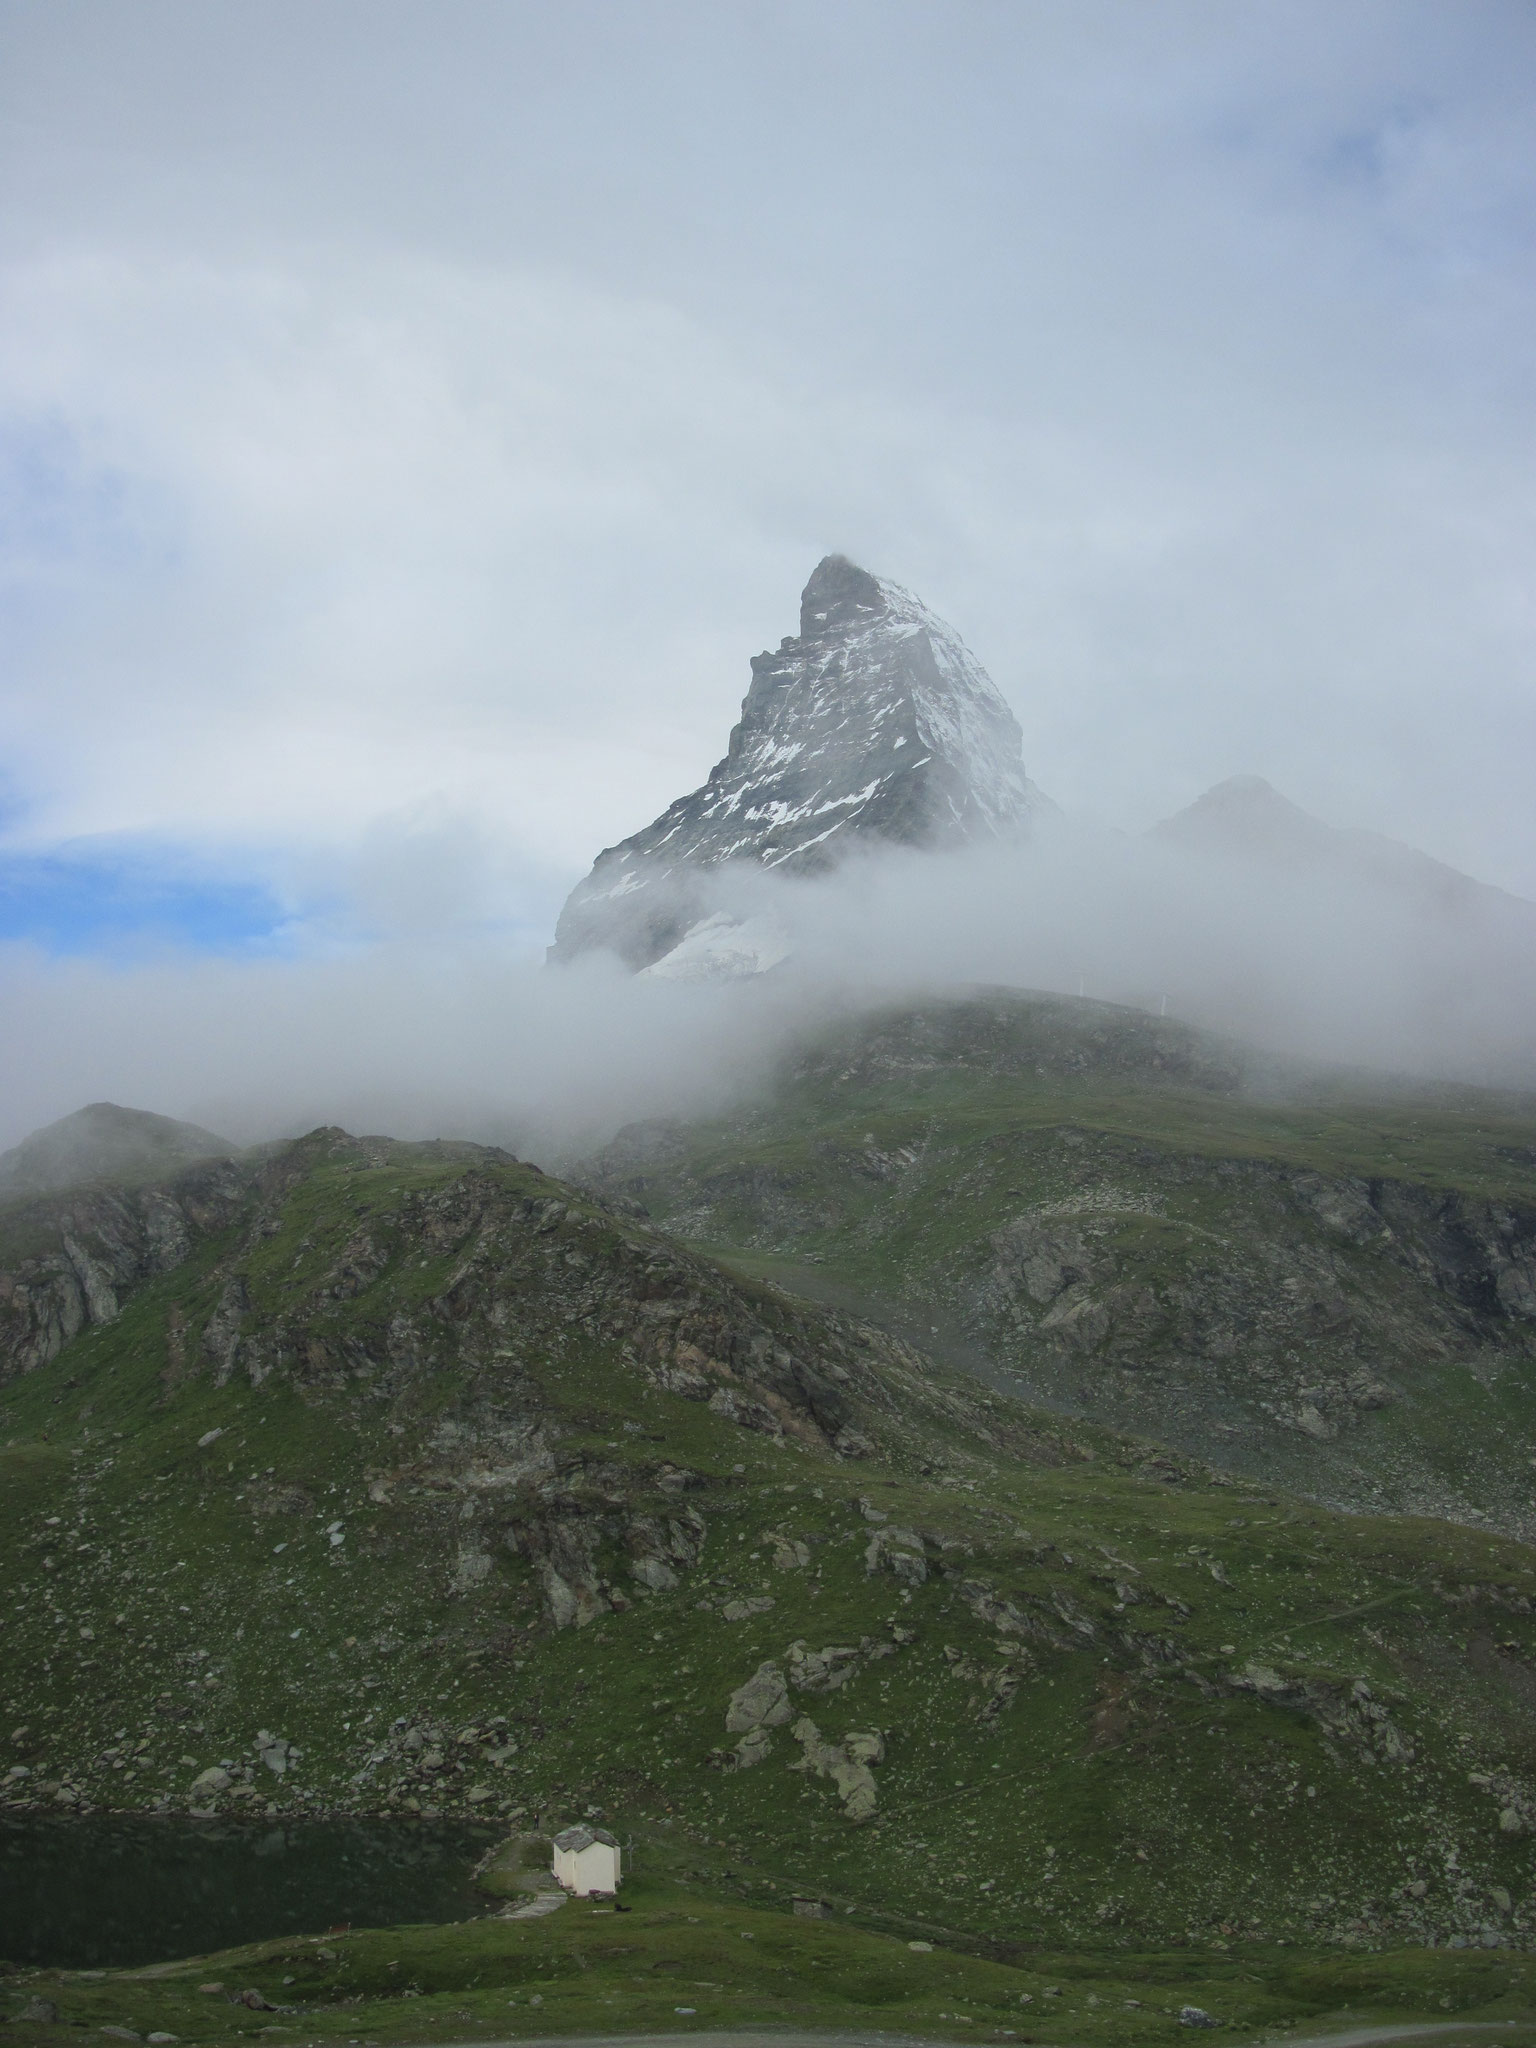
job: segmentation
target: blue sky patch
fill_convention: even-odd
[[[118,845],[49,853],[0,852],[0,940],[27,941],[57,955],[139,952],[169,947],[221,954],[273,950],[282,946],[292,913],[258,881],[189,874],[161,851]]]
[[[24,417],[0,415],[0,554],[11,576],[69,567],[142,573],[167,564],[172,554],[168,503],[164,491],[105,458],[73,424],[56,415]]]

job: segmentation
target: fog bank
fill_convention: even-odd
[[[787,882],[754,870],[716,878],[717,901],[735,916],[771,920],[788,942],[788,959],[755,980],[691,983],[626,973],[602,956],[554,971],[488,937],[411,935],[347,958],[233,960],[168,957],[115,967],[9,948],[0,962],[0,1032],[10,1049],[0,1110],[0,1145],[92,1100],[107,1099],[190,1119],[246,1143],[328,1123],[404,1136],[465,1135],[557,1160],[597,1143],[634,1117],[709,1114],[762,1086],[782,1048],[831,1012],[986,982],[1127,1002],[1240,1036],[1272,1053],[1459,1080],[1536,1087],[1536,907],[1478,888],[1449,907],[1382,880],[1209,859],[1156,841],[1089,833],[1061,824],[1028,847],[939,858],[889,850],[859,858],[819,882]]]

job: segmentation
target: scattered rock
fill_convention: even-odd
[[[1178,2017],[1180,2025],[1199,2028],[1218,2027],[1221,2023],[1203,2009],[1193,2005],[1185,2005],[1180,2010]]]
[[[1327,1420],[1315,1405],[1309,1402],[1298,1403],[1288,1418],[1296,1429],[1316,1441],[1331,1442],[1338,1436],[1337,1428]],[[1187,2022],[1191,2024],[1199,2024],[1203,2022]]]
[[[193,1795],[207,1795],[226,1791],[233,1782],[231,1773],[221,1766],[213,1766],[200,1773],[194,1780],[190,1789]]]
[[[58,2022],[60,2015],[57,2003],[40,1996],[33,1996],[28,2002],[14,2017],[18,2021],[45,2024],[54,2024]]]
[[[257,1731],[256,1742],[258,1755],[262,1764],[277,1776],[285,1775],[291,1763],[299,1754],[287,1740],[262,1729]]]
[[[727,1732],[740,1734],[760,1728],[783,1725],[792,1717],[793,1709],[788,1698],[784,1673],[776,1661],[768,1660],[759,1666],[757,1672],[731,1695],[725,1722]]]
[[[928,1572],[923,1539],[916,1531],[900,1527],[878,1528],[871,1537],[865,1552],[865,1570],[870,1576],[885,1569],[908,1585],[919,1586],[927,1582]]]
[[[771,1610],[777,1604],[771,1595],[733,1600],[725,1603],[719,1610],[723,1619],[731,1622],[743,1620]]]
[[[1536,1833],[1536,1797],[1507,1771],[1470,1773],[1470,1782],[1496,1800],[1499,1806],[1498,1828],[1504,1834],[1516,1837]]]
[[[468,1594],[485,1584],[491,1576],[494,1560],[490,1554],[473,1542],[459,1549],[454,1568],[449,1581],[449,1591],[456,1595]],[[339,1531],[332,1539],[333,1544],[340,1543],[344,1538],[344,1532]]]
[[[813,1721],[804,1716],[790,1730],[802,1747],[802,1758],[790,1768],[830,1778],[836,1786],[846,1818],[858,1824],[871,1818],[877,1808],[877,1790],[871,1766],[883,1760],[885,1752],[883,1737],[876,1731],[850,1733],[840,1745],[826,1741]]]
[[[801,1640],[791,1645],[789,1653],[789,1681],[796,1689],[808,1692],[830,1692],[838,1689],[856,1674],[859,1650],[850,1646],[828,1646],[819,1651],[810,1651]]]

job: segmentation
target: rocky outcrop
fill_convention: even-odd
[[[1006,1353],[1027,1342],[1035,1373],[1054,1356],[1079,1377],[1087,1361],[1117,1366],[1147,1380],[1229,1387],[1279,1424],[1317,1442],[1329,1442],[1393,1399],[1399,1360],[1523,1344],[1536,1314],[1536,1211],[1400,1181],[1336,1178],[1260,1161],[1203,1161],[1093,1137],[1098,1183],[1074,1198],[1025,1210],[990,1234],[987,1262],[969,1302],[971,1320]],[[1227,1207],[1220,1232],[1180,1222],[1200,1181],[1219,1186]],[[1155,1266],[1142,1249],[1149,1236],[1161,1252]]]
[[[873,1818],[878,1804],[878,1793],[872,1767],[885,1759],[885,1742],[879,1730],[849,1732],[840,1743],[827,1740],[810,1717],[803,1717],[792,1726],[790,1733],[801,1745],[802,1756],[791,1768],[833,1781],[846,1819],[859,1824]]]
[[[0,1383],[47,1363],[81,1330],[112,1321],[136,1287],[183,1264],[195,1247],[236,1220],[254,1177],[253,1169],[231,1160],[188,1169],[165,1187],[92,1191],[44,1200],[7,1213],[0,1234]]]
[[[749,1768],[765,1760],[772,1747],[770,1730],[786,1723],[794,1716],[784,1672],[776,1660],[766,1660],[751,1678],[731,1695],[725,1722],[727,1732],[740,1735],[736,1748],[723,1759],[737,1768]]]
[[[886,1570],[906,1585],[916,1587],[925,1584],[928,1574],[924,1540],[918,1532],[897,1526],[878,1528],[868,1541],[865,1553],[865,1569],[868,1576]]]
[[[678,951],[677,970],[706,971],[711,959],[737,973],[773,964],[774,938],[764,919],[736,918],[710,902],[703,878],[733,862],[802,875],[827,869],[859,844],[887,842],[932,848],[1015,834],[1039,800],[1023,772],[1020,729],[994,685],[952,630],[903,588],[831,555],[818,565],[802,595],[799,635],[752,659],[752,684],[725,756],[702,788],[677,800],[649,828],[603,853],[562,910],[550,959],[563,962],[599,947],[616,953],[632,968],[645,969]]]
[[[765,1660],[749,1680],[731,1694],[726,1717],[727,1732],[746,1733],[758,1728],[782,1725],[791,1718],[793,1711],[787,1695],[787,1682],[780,1664],[774,1660]]]
[[[1284,1674],[1252,1661],[1242,1670],[1229,1675],[1225,1684],[1233,1691],[1250,1693],[1271,1704],[1289,1709],[1312,1719],[1326,1736],[1369,1753],[1370,1758],[1386,1763],[1408,1763],[1414,1759],[1414,1747],[1392,1720],[1389,1709],[1376,1698],[1372,1688],[1363,1678],[1348,1684],[1308,1676]]]
[[[519,1375],[492,1362],[525,1360],[547,1346],[558,1355],[573,1335],[615,1342],[633,1369],[663,1390],[700,1401],[745,1430],[833,1447],[891,1395],[870,1362],[874,1349],[905,1349],[834,1316],[761,1290],[749,1296],[714,1266],[663,1240],[636,1234],[594,1211],[510,1187],[493,1172],[473,1169],[437,1190],[405,1199],[395,1224],[404,1241],[449,1259],[452,1269],[439,1289],[424,1301],[404,1300],[378,1267],[338,1290],[333,1268],[289,1307],[252,1319],[245,1276],[238,1270],[224,1280],[203,1337],[222,1374],[241,1369],[254,1380],[276,1370],[306,1384],[343,1383],[361,1376],[395,1382],[447,1351],[515,1384]],[[381,1311],[357,1316],[340,1313],[345,1306]]]
[[[624,1610],[638,1594],[675,1590],[684,1572],[698,1561],[706,1533],[704,1519],[695,1511],[665,1518],[600,1501],[574,1502],[550,1512],[518,1513],[506,1528],[506,1543],[536,1566],[548,1616],[557,1628],[583,1627],[605,1613]],[[620,1582],[624,1572],[604,1565],[605,1554],[626,1554],[628,1589]],[[562,1483],[569,1490],[570,1474]]]

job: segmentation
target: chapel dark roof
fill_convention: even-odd
[[[603,1829],[580,1824],[566,1829],[552,1839],[555,1850],[570,1852],[579,1852],[597,1843],[619,1847],[617,1840],[612,1834]]]

